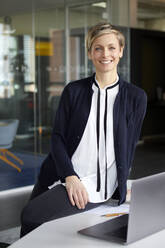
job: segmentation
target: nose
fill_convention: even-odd
[[[108,48],[104,48],[103,53],[103,57],[105,57],[105,58],[109,56],[110,54],[110,52]]]

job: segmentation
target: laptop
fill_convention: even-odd
[[[121,243],[125,244],[129,244],[161,230],[165,228],[165,172],[149,176],[143,178],[137,179],[132,183],[131,196],[130,209],[129,213],[106,221],[87,228],[83,229],[78,232],[84,235],[90,236],[101,239],[109,241]]]

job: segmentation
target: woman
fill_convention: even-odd
[[[46,221],[77,213],[96,207],[111,198],[118,199],[118,204],[124,203],[126,196],[126,183],[132,163],[136,144],[139,138],[142,123],[145,115],[147,98],[145,92],[141,89],[132,84],[125,82],[118,76],[117,67],[124,50],[125,40],[123,34],[108,23],[100,23],[89,30],[86,41],[87,52],[95,67],[96,72],[93,76],[70,83],[64,88],[56,115],[51,141],[51,150],[42,165],[37,184],[36,184],[32,193],[31,200],[25,208],[22,214],[22,228],[21,235],[24,235]]]

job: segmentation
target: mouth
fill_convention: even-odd
[[[113,60],[103,60],[105,61],[100,61],[101,64],[109,64],[113,62]]]

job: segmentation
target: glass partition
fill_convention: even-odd
[[[36,54],[35,58],[36,62],[36,71],[37,93],[37,103],[36,116],[37,120],[36,124],[37,138],[37,151],[40,153],[47,153],[50,149],[49,145],[51,131],[56,110],[58,105],[59,99],[65,83],[65,46],[64,31],[65,15],[64,6],[61,6],[57,8],[46,9],[35,12],[35,48]]]
[[[15,187],[29,185],[35,182],[42,161],[50,149],[50,138],[54,119],[60,97],[64,87],[69,81],[78,79],[89,76],[93,73],[94,69],[90,60],[88,60],[85,48],[85,36],[89,28],[96,23],[109,20],[108,11],[109,1],[85,1],[81,3],[78,1],[59,1],[43,3],[39,1],[28,2],[25,9],[21,8],[14,8],[8,12],[5,16],[0,15],[0,122],[9,119],[19,119],[19,124],[13,144],[10,150],[22,160],[24,164],[22,166],[18,161],[14,161],[22,170],[18,181],[18,173],[15,169],[3,164],[4,172],[8,174],[14,173],[15,182],[9,187]],[[125,59],[120,65],[120,72],[125,78],[129,78],[129,56],[128,49],[125,49]],[[129,40],[129,28],[122,28],[128,40]]]
[[[89,61],[86,53],[85,42],[85,37],[87,32],[89,28],[99,22],[102,22],[107,21],[107,14],[106,9],[107,5],[105,1],[83,5],[73,6],[69,7],[68,12],[68,24],[67,26],[69,35],[68,46],[69,47],[67,55],[69,56],[69,64],[68,62],[69,69],[67,73],[69,74],[68,77],[69,80],[76,80],[90,75],[93,73],[93,69],[91,61]]]
[[[0,20],[0,140],[4,141],[0,145],[0,159],[1,182],[0,190],[1,190],[24,186],[34,183],[36,178],[37,170],[39,167],[39,159],[35,156],[36,152],[35,145],[36,136],[34,130],[35,123],[36,95],[37,90],[36,87],[35,64],[35,56],[34,43],[35,45],[33,26],[34,28],[32,7],[30,4],[28,11],[22,8],[20,13],[17,8],[18,6],[16,1],[15,8],[12,9],[10,5],[5,9],[5,4],[3,5],[4,17],[1,13]],[[14,119],[18,120],[18,126],[14,124]],[[4,129],[4,135],[2,127]]]

